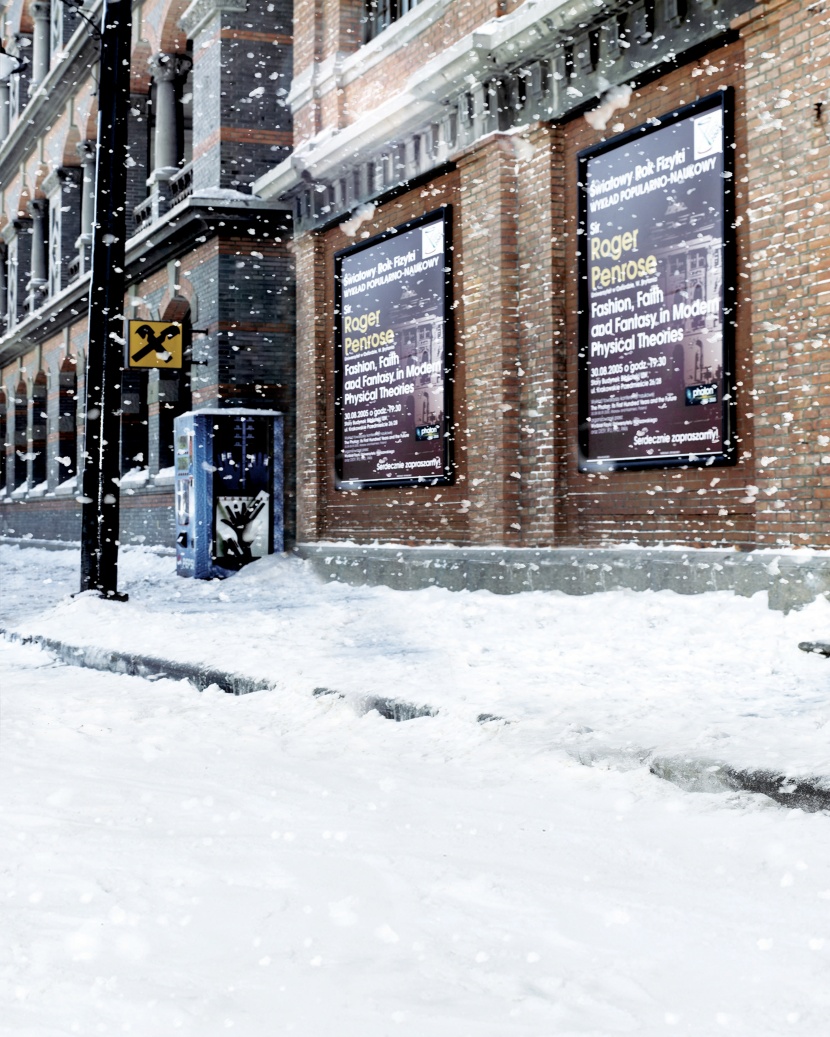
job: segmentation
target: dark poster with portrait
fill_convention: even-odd
[[[735,306],[730,109],[723,91],[581,153],[579,157],[580,209],[579,314],[579,441],[581,470],[603,470],[658,465],[731,463],[735,459],[732,357]]]
[[[365,488],[374,486],[448,482],[451,478],[450,441],[451,391],[451,214],[448,206],[338,253],[335,257],[335,439],[337,488]]]

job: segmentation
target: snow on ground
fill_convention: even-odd
[[[519,725],[472,724],[448,715],[394,724],[373,713],[360,716],[345,701],[292,692],[233,697],[166,680],[153,682],[58,666],[33,646],[0,644],[3,725],[0,889],[4,938],[0,955],[0,1033],[15,1037],[133,1033],[142,1037],[295,1034],[305,1037],[473,1037],[640,1034],[822,1035],[830,1012],[827,960],[830,949],[830,823],[825,815],[788,811],[748,794],[689,795],[639,769],[625,772],[583,767],[559,753],[528,750]]]
[[[797,651],[800,639],[830,639],[830,604],[823,600],[785,616],[767,609],[765,593],[746,600],[725,591],[693,596],[618,591],[581,597],[539,592],[510,596],[429,589],[406,593],[382,587],[353,587],[317,578],[306,562],[282,557],[263,559],[226,581],[196,581],[175,577],[173,558],[139,550],[121,551],[120,587],[131,595],[128,603],[116,604],[91,596],[69,597],[78,587],[78,552],[0,547],[0,624],[61,639],[238,671],[308,695],[321,686],[357,700],[380,696],[428,706],[471,721],[482,712],[520,721],[541,749],[553,742],[591,758],[649,752],[722,760],[736,766],[779,770],[792,775],[830,775],[830,661]]]
[[[786,809],[747,793],[687,793],[634,765],[638,747],[827,773],[826,694],[830,663],[797,652],[797,640],[828,634],[830,614],[824,601],[785,618],[757,598],[613,593],[582,598],[540,593],[511,597],[429,590],[409,593],[323,583],[296,559],[266,559],[224,583],[179,580],[171,558],[133,550],[121,554],[126,604],[66,596],[77,587],[77,553],[0,547],[0,623],[66,640],[218,665],[275,680],[275,690],[238,698],[165,679],[148,681],[59,665],[34,646],[0,642],[0,1035],[12,1037],[133,1033],[142,1037],[291,1034],[301,1037],[568,1037],[826,1034],[830,1007],[830,817]],[[438,715],[395,724],[359,706],[367,696],[388,696],[438,707]],[[476,723],[478,713],[497,713],[513,722]],[[601,759],[606,749],[609,766],[581,766],[577,757]],[[314,697],[315,686],[345,693]]]

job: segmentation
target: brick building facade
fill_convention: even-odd
[[[825,101],[830,46],[825,5],[661,0],[636,4],[423,2],[409,6],[308,0],[296,6],[294,79],[289,97],[295,121],[295,153],[254,185],[263,197],[293,198],[298,296],[298,538],[323,569],[354,579],[371,572],[403,583],[453,582],[436,569],[485,563],[538,569],[548,548],[597,552],[591,568],[603,568],[603,550],[638,547],[650,558],[663,545],[720,551],[703,564],[721,571],[737,551],[830,546],[830,521],[824,504],[830,460],[823,410],[830,343],[827,324],[830,118]],[[730,94],[735,112],[729,204],[734,208],[734,333],[732,462],[581,470],[579,444],[578,154],[720,91]],[[453,484],[338,489],[334,472],[335,255],[346,246],[397,227],[441,204],[452,206],[455,359],[453,364],[455,471]],[[602,103],[611,109],[606,120],[591,115]]]
[[[128,174],[127,317],[184,322],[185,366],[181,372],[124,371],[121,384],[121,540],[126,543],[173,543],[173,418],[194,406],[266,406],[286,412],[289,443],[293,442],[294,386],[294,282],[290,250],[291,222],[285,203],[259,200],[249,185],[292,150],[291,116],[285,101],[292,75],[291,3],[226,0],[154,0],[134,6]],[[79,540],[78,474],[83,435],[84,378],[96,130],[96,44],[85,22],[59,0],[15,1],[3,11],[3,42],[8,53],[29,59],[23,71],[0,79],[0,274],[0,440],[0,528],[8,536]],[[288,469],[286,515],[292,530],[293,482]],[[93,22],[100,17],[100,5],[90,4],[87,13]]]
[[[712,587],[740,552],[830,547],[830,434],[823,417],[830,358],[827,315],[830,304],[830,36],[825,5],[781,0],[644,0],[618,4],[563,0],[296,0],[292,28],[280,5],[197,0],[189,6],[144,4],[134,62],[136,141],[149,139],[142,125],[171,66],[191,85],[172,91],[178,103],[192,90],[193,144],[158,174],[154,148],[137,143],[134,185],[136,232],[130,243],[131,301],[139,314],[169,316],[189,306],[193,325],[208,332],[194,340],[193,402],[263,402],[287,409],[296,464],[296,543],[333,575],[469,585],[446,574],[479,564],[520,569],[517,586],[542,585],[530,578],[559,551],[566,563],[610,573],[621,565],[619,547],[649,563],[664,545],[696,550]],[[735,344],[724,392],[731,400],[730,463],[594,467],[583,465],[579,450],[580,236],[579,154],[722,91],[735,112],[728,194],[734,240],[728,313]],[[335,257],[444,205],[451,211],[452,415],[453,479],[362,488],[337,484]],[[33,256],[50,203],[61,191],[83,196],[84,142],[90,139],[89,44],[65,27],[67,59],[46,74],[61,77],[63,93],[27,88],[43,129],[27,150],[13,117],[1,155],[9,304],[19,308],[0,344],[7,444],[4,522],[22,511],[8,496],[40,507],[30,531],[53,536],[49,515],[62,509],[58,461],[71,420],[67,389],[83,351],[82,279],[57,282],[51,266]],[[150,442],[146,483],[134,491],[143,515],[157,514],[164,476],[157,389],[149,385],[146,410]],[[7,9],[5,38],[19,48],[36,29],[35,5]],[[44,437],[36,403],[46,392],[46,479],[39,458]],[[698,381],[713,376],[700,347]],[[19,482],[26,443],[26,486]]]

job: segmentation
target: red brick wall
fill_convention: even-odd
[[[754,507],[746,488],[756,482],[751,423],[740,406],[738,422],[741,462],[736,468],[668,469],[602,475],[577,472],[576,355],[576,155],[601,137],[580,117],[563,126],[537,125],[520,134],[492,135],[459,158],[457,172],[382,206],[360,230],[373,235],[450,200],[455,209],[456,333],[457,338],[456,435],[457,485],[448,489],[417,488],[339,492],[333,489],[333,255],[353,241],[337,228],[320,237],[306,235],[298,244],[300,426],[300,539],[378,539],[417,543],[447,540],[458,543],[528,546],[621,543],[753,544]],[[737,210],[745,210],[746,141],[740,72],[741,48],[737,43],[636,92],[623,119],[631,127],[729,84],[738,90],[736,141]],[[740,298],[737,362],[741,406],[749,399],[753,383],[748,292]],[[744,220],[737,234],[742,255],[748,243]]]
[[[678,543],[695,546],[830,546],[830,422],[825,417],[830,378],[830,100],[819,122],[813,107],[830,85],[830,16],[820,7],[779,0],[738,21],[741,39],[635,90],[628,108],[614,117],[605,135],[620,121],[629,128],[730,85],[735,90],[735,189],[738,299],[736,349],[738,465],[731,467],[580,474],[577,467],[576,155],[604,137],[579,116],[561,125],[535,125],[520,133],[491,136],[459,158],[456,172],[384,205],[362,229],[374,234],[449,200],[454,205],[457,285],[457,486],[447,489],[381,490],[342,495],[333,490],[332,305],[333,253],[352,242],[338,230],[298,241],[300,444],[300,538],[508,544],[526,546]],[[349,107],[358,113],[373,104],[392,64],[398,82],[421,57],[417,46],[373,68],[349,91]],[[452,4],[429,38],[434,51],[495,12],[491,2],[462,9]]]
[[[753,254],[743,282],[753,298],[755,376],[755,399],[745,401],[742,410],[753,412],[758,473],[757,538],[759,545],[773,547],[784,544],[830,547],[830,422],[826,419],[830,386],[830,181],[830,101],[830,15],[827,6],[777,2],[745,18],[741,29],[745,42],[749,182],[746,213]],[[818,121],[813,103],[824,100],[823,121]]]
[[[322,130],[349,124],[388,98],[390,83],[399,86],[438,54],[490,19],[501,15],[518,5],[518,0],[470,0],[463,3],[447,3],[437,20],[402,49],[391,48],[382,60],[340,90],[333,90],[319,99],[312,99],[294,111],[295,142],[299,143]],[[347,56],[357,50],[362,39],[362,0],[296,0],[294,14],[294,76],[302,76],[314,60],[321,62],[338,54]],[[387,38],[393,40],[395,31],[392,27]]]
[[[320,540],[324,526],[327,446],[331,435],[327,423],[327,398],[334,391],[326,382],[326,355],[328,330],[333,324],[331,295],[327,300],[325,251],[324,241],[315,235],[305,235],[294,242],[297,280],[297,540]]]
[[[518,467],[520,373],[518,307],[518,230],[516,218],[516,159],[513,139],[498,134],[465,155],[459,164],[463,192],[459,225],[464,257],[464,326],[468,433],[466,451],[471,536],[474,543],[521,543],[520,498],[521,474]]]
[[[561,164],[557,159],[559,130],[549,124],[537,125],[517,139],[516,181],[518,265],[518,362],[516,366],[518,414],[521,543],[526,546],[551,544],[556,534],[554,502],[559,483],[554,437],[561,410],[559,403],[561,374],[556,365],[563,351],[555,346],[564,334],[564,268],[561,230],[563,195]]]

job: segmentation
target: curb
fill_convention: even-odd
[[[719,760],[659,757],[654,755],[648,762],[649,772],[689,792],[710,792],[741,791],[764,795],[783,806],[812,813],[830,809],[830,781],[820,776],[796,778],[768,770],[750,770],[736,767]]]
[[[273,689],[274,683],[240,674],[147,656],[115,651],[89,646],[84,647],[74,646],[40,635],[25,635],[0,627],[0,636],[9,641],[24,644],[34,644],[47,650],[62,662],[70,665],[151,679],[166,677],[175,680],[189,680],[200,692],[212,685],[217,685],[225,692],[236,695],[248,694],[256,691]]]
[[[649,751],[626,750],[623,754],[627,766],[647,766],[651,774],[688,792],[710,792],[741,791],[764,795],[783,806],[808,812],[830,811],[830,779],[815,775],[797,779],[774,771],[737,768],[722,761],[700,758],[658,756]],[[0,627],[0,636],[11,642],[36,645],[48,651],[65,664],[149,679],[169,678],[175,680],[187,680],[200,691],[216,685],[228,694],[241,695],[275,688],[274,682],[235,673],[152,657],[88,646],[75,646],[41,635],[27,635]],[[364,713],[374,710],[387,719],[399,722],[436,715],[438,710],[388,698],[368,697],[362,703]],[[591,766],[620,754],[595,750],[589,753],[564,750],[582,765]],[[511,723],[507,718],[482,714],[477,717],[478,723],[500,722]],[[312,692],[316,696],[344,696],[334,689],[319,687]]]
[[[622,589],[637,591],[671,590],[686,595],[722,590],[746,597],[765,591],[770,609],[788,612],[830,593],[830,552],[797,553],[760,549],[745,552],[722,548],[687,548],[683,547],[529,548],[454,546],[359,545],[339,542],[298,542],[292,552],[307,561],[326,583],[332,579],[353,585],[385,585],[403,591],[435,586],[454,591],[488,590],[499,595],[533,591],[559,591],[576,596]]]

